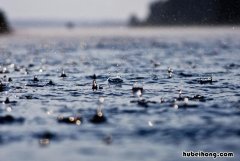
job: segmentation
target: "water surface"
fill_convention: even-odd
[[[235,159],[239,157],[240,141],[240,90],[240,43],[240,29],[228,27],[224,28],[158,28],[136,29],[120,28],[61,29],[24,29],[15,31],[13,35],[0,37],[0,74],[2,85],[0,100],[4,103],[0,104],[0,152],[1,160],[15,161],[20,160],[32,161],[53,160],[97,160],[101,161],[144,160],[187,160],[181,157],[183,151],[230,151],[235,153]],[[101,108],[107,121],[99,123],[91,121],[98,108]],[[131,91],[135,81],[144,88],[141,96]],[[79,117],[80,122],[59,121],[59,117],[67,118],[71,117]],[[93,74],[96,74],[96,81],[103,89],[92,90]],[[120,76],[123,81],[122,83],[109,83],[107,78]],[[67,77],[60,77],[63,69]],[[98,102],[103,96],[104,100],[102,104]],[[221,160],[232,160],[229,158],[217,158]],[[8,96],[10,103],[4,101]],[[201,158],[190,158],[197,160],[204,160]],[[50,79],[55,84],[49,85]],[[37,80],[33,81],[35,75]]]

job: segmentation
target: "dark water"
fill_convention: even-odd
[[[239,30],[229,35],[220,30],[221,34],[200,36],[194,32],[194,38],[189,34],[176,37],[167,35],[154,37],[148,36],[101,36],[82,38],[71,37],[53,38],[39,38],[11,36],[1,38],[0,49],[0,75],[1,79],[0,98],[3,102],[0,106],[0,161],[38,160],[97,160],[101,161],[124,160],[187,160],[181,157],[183,151],[227,151],[234,152],[235,156],[234,160],[239,157],[240,141],[240,44]],[[133,92],[132,87],[135,82],[138,82],[138,87],[143,85],[143,92]],[[96,83],[103,89],[92,90],[93,74],[96,74]],[[108,78],[116,77],[121,76],[123,83],[108,82]],[[95,116],[97,109],[103,113],[105,120]],[[60,77],[63,69],[67,77]],[[203,160],[203,158],[190,158],[190,160]],[[231,160],[230,158],[218,158],[218,160]]]

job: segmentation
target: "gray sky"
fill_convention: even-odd
[[[8,17],[12,20],[23,19],[57,19],[86,20],[92,21],[95,20],[127,20],[130,14],[135,13],[138,17],[143,18],[147,16],[148,10],[148,6],[150,2],[155,0],[0,0],[0,7],[6,12]]]

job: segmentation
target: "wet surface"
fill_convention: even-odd
[[[211,35],[202,37],[186,38],[184,34],[175,38],[166,36],[144,37],[124,36],[106,37],[102,36],[82,38],[43,38],[39,39],[30,37],[22,39],[16,36],[5,37],[0,44],[0,102],[0,152],[1,160],[68,160],[72,159],[95,160],[155,160],[184,160],[181,156],[181,151],[231,151],[235,153],[235,157],[239,157],[240,141],[240,69],[240,43],[239,30],[236,35],[232,34]]]

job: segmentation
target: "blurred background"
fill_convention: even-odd
[[[235,25],[240,23],[240,0],[158,0],[130,0],[132,1],[124,0],[119,1],[113,0],[90,0],[86,1],[80,0],[73,0],[69,1],[65,0],[43,0],[39,1],[25,0],[0,0],[1,20],[1,29],[3,33],[8,27],[7,22],[9,22],[13,28],[16,27],[26,27],[61,26],[65,26],[71,28],[77,26],[123,26],[128,25],[132,26],[167,25],[220,25],[233,24]],[[8,20],[2,20],[6,18],[7,15]]]
[[[13,27],[14,26],[21,27],[27,25],[36,26],[41,26],[48,25],[57,26],[66,24],[83,25],[120,25],[125,24],[128,20],[130,15],[135,14],[138,18],[143,19],[147,17],[148,11],[148,5],[154,0],[130,0],[132,1],[124,0],[119,1],[115,0],[73,0],[70,1],[66,0],[43,0],[39,1],[25,0],[0,0],[0,9],[4,10],[4,11]]]

